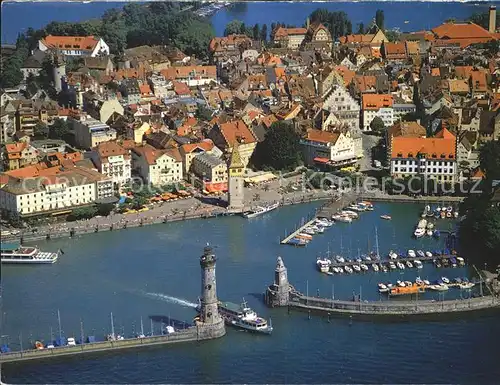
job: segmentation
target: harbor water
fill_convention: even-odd
[[[62,335],[79,338],[81,323],[85,334],[101,338],[110,332],[110,313],[113,312],[115,332],[130,336],[140,331],[141,316],[147,332],[152,325],[156,333],[170,320],[192,321],[200,288],[199,256],[207,242],[214,246],[217,257],[218,298],[238,303],[244,298],[262,317],[272,317],[274,331],[271,336],[257,335],[230,329],[225,337],[218,340],[86,356],[7,364],[2,365],[2,381],[9,383],[404,383],[461,383],[482,384],[495,383],[500,375],[494,352],[500,338],[498,312],[448,316],[429,320],[363,320],[314,316],[309,320],[305,313],[265,308],[261,294],[272,280],[277,256],[281,255],[287,267],[290,281],[301,291],[330,298],[333,289],[336,298],[349,300],[354,292],[369,300],[378,300],[377,283],[397,280],[436,279],[442,276],[453,278],[470,274],[471,267],[438,269],[427,263],[422,270],[407,269],[403,272],[354,274],[350,276],[330,276],[319,273],[315,264],[317,256],[327,252],[355,256],[375,247],[375,227],[377,227],[381,255],[386,255],[390,249],[402,250],[413,249],[435,250],[442,247],[442,241],[430,239],[417,240],[410,237],[424,205],[375,203],[375,211],[363,213],[351,224],[338,223],[318,236],[304,249],[279,244],[279,240],[310,214],[320,203],[280,208],[263,216],[248,220],[240,217],[228,217],[172,223],[37,243],[44,250],[65,250],[56,264],[47,266],[2,266],[2,282],[4,299],[2,341],[15,350],[39,340],[46,342],[60,334],[56,311],[60,310]],[[445,230],[454,225],[448,220],[437,221],[437,228]],[[449,289],[445,299],[460,296],[458,289]],[[391,215],[392,221],[380,220],[382,214]],[[438,298],[437,294],[426,293],[427,298]]]

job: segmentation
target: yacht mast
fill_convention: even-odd
[[[379,250],[378,234],[378,230],[376,226],[375,228],[376,244],[376,253],[377,257],[380,257]]]
[[[58,318],[58,322],[59,334],[59,338],[62,339],[62,336],[61,321],[59,308],[57,312]]]
[[[110,316],[111,320],[111,335],[113,339],[115,336],[114,323],[113,319],[113,315],[112,311]]]
[[[83,322],[81,319],[80,323],[81,331],[80,329],[81,337],[81,342],[83,345],[84,341],[84,333],[83,326]]]
[[[142,315],[141,317],[141,336],[144,336],[143,321]]]

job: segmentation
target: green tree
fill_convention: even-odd
[[[101,216],[108,216],[113,210],[115,206],[113,204],[107,203],[99,203],[101,204],[97,204],[97,214]]]
[[[267,28],[267,24],[263,24],[263,25],[260,32],[261,33],[260,40],[265,41],[267,41],[267,32],[268,34]]]
[[[88,207],[82,207],[74,209],[70,215],[68,216],[68,220],[74,221],[77,220],[85,219],[89,219],[97,215],[98,209],[94,206],[90,206]]]
[[[67,135],[68,135],[70,131],[68,123],[64,120],[57,118],[49,128],[49,138],[54,139],[65,139]]]
[[[331,12],[326,9],[318,9],[311,13],[310,18],[311,22],[320,22],[328,28],[334,40],[339,37],[347,35],[352,33],[352,24],[345,12]]]
[[[486,12],[482,13],[475,13],[469,18],[469,22],[470,21],[481,26],[487,30],[488,30],[489,26],[489,12]],[[497,11],[496,18],[496,26],[498,27],[500,24],[500,13],[498,12]]]
[[[131,208],[137,210],[141,209],[142,208],[146,205],[148,201],[146,197],[136,195],[133,199],[131,204]]]
[[[256,24],[255,24],[252,31],[253,31],[253,39],[255,40],[259,40],[261,36],[260,31],[260,27],[258,23]]]
[[[274,122],[266,134],[264,140],[258,144],[252,157],[252,164],[260,169],[271,168],[277,170],[294,170],[301,162],[301,154],[299,141],[299,137],[292,125],[285,122]]]
[[[379,29],[384,30],[385,26],[385,20],[384,11],[379,9],[379,10],[376,11],[375,18],[375,22]]]
[[[485,172],[488,183],[494,180],[500,180],[500,140],[497,140],[486,143],[481,149],[480,154],[480,163],[481,169]]]
[[[392,42],[398,42],[400,39],[400,33],[394,30],[385,30],[384,33],[389,41]]]
[[[211,40],[215,35],[213,28],[211,25],[203,21],[196,19],[187,19],[178,28],[175,32],[175,36],[173,40],[175,46],[188,55],[195,55],[199,58],[208,58],[208,53],[207,48]]]
[[[5,65],[2,69],[2,73],[0,81],[2,88],[7,88],[14,87],[20,84],[23,79],[23,75],[20,69],[20,65],[17,56],[16,58],[14,55],[7,59]]]
[[[233,34],[240,34],[242,29],[244,30],[245,27],[243,22],[235,19],[235,20],[230,21],[226,26],[224,32],[224,36],[227,36]]]
[[[38,121],[35,126],[34,125],[33,132],[34,136],[39,137],[46,138],[48,133],[47,126],[46,124],[41,121]]]
[[[382,119],[378,116],[376,116],[372,121],[370,124],[370,128],[375,132],[380,133],[385,130],[385,125]]]
[[[358,34],[364,34],[365,32],[364,23],[362,22],[358,24]]]

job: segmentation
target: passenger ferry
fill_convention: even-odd
[[[12,242],[8,243],[1,243],[1,263],[20,264],[51,264],[56,262],[61,251],[56,253],[50,252],[42,252],[36,247],[27,247],[23,246],[18,242]]]
[[[273,330],[271,323],[269,323],[264,319],[258,316],[257,313],[247,306],[246,302],[245,301],[240,305],[229,302],[219,302],[219,311],[227,324],[246,330],[266,334],[271,334]]]
[[[279,207],[280,203],[278,202],[273,204],[265,206],[258,206],[254,209],[243,213],[243,217],[248,218],[253,218],[257,216],[262,215],[275,209]]]

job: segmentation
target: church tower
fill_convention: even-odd
[[[243,211],[244,207],[244,174],[245,166],[242,160],[238,149],[238,145],[235,144],[231,155],[228,167],[228,204],[229,210],[239,212]]]
[[[204,253],[200,259],[200,263],[202,270],[202,287],[201,298],[200,321],[205,324],[212,325],[223,323],[222,317],[220,315],[218,309],[218,300],[216,290],[216,278],[215,273],[216,257],[213,252],[211,247],[207,245],[204,249]]]

